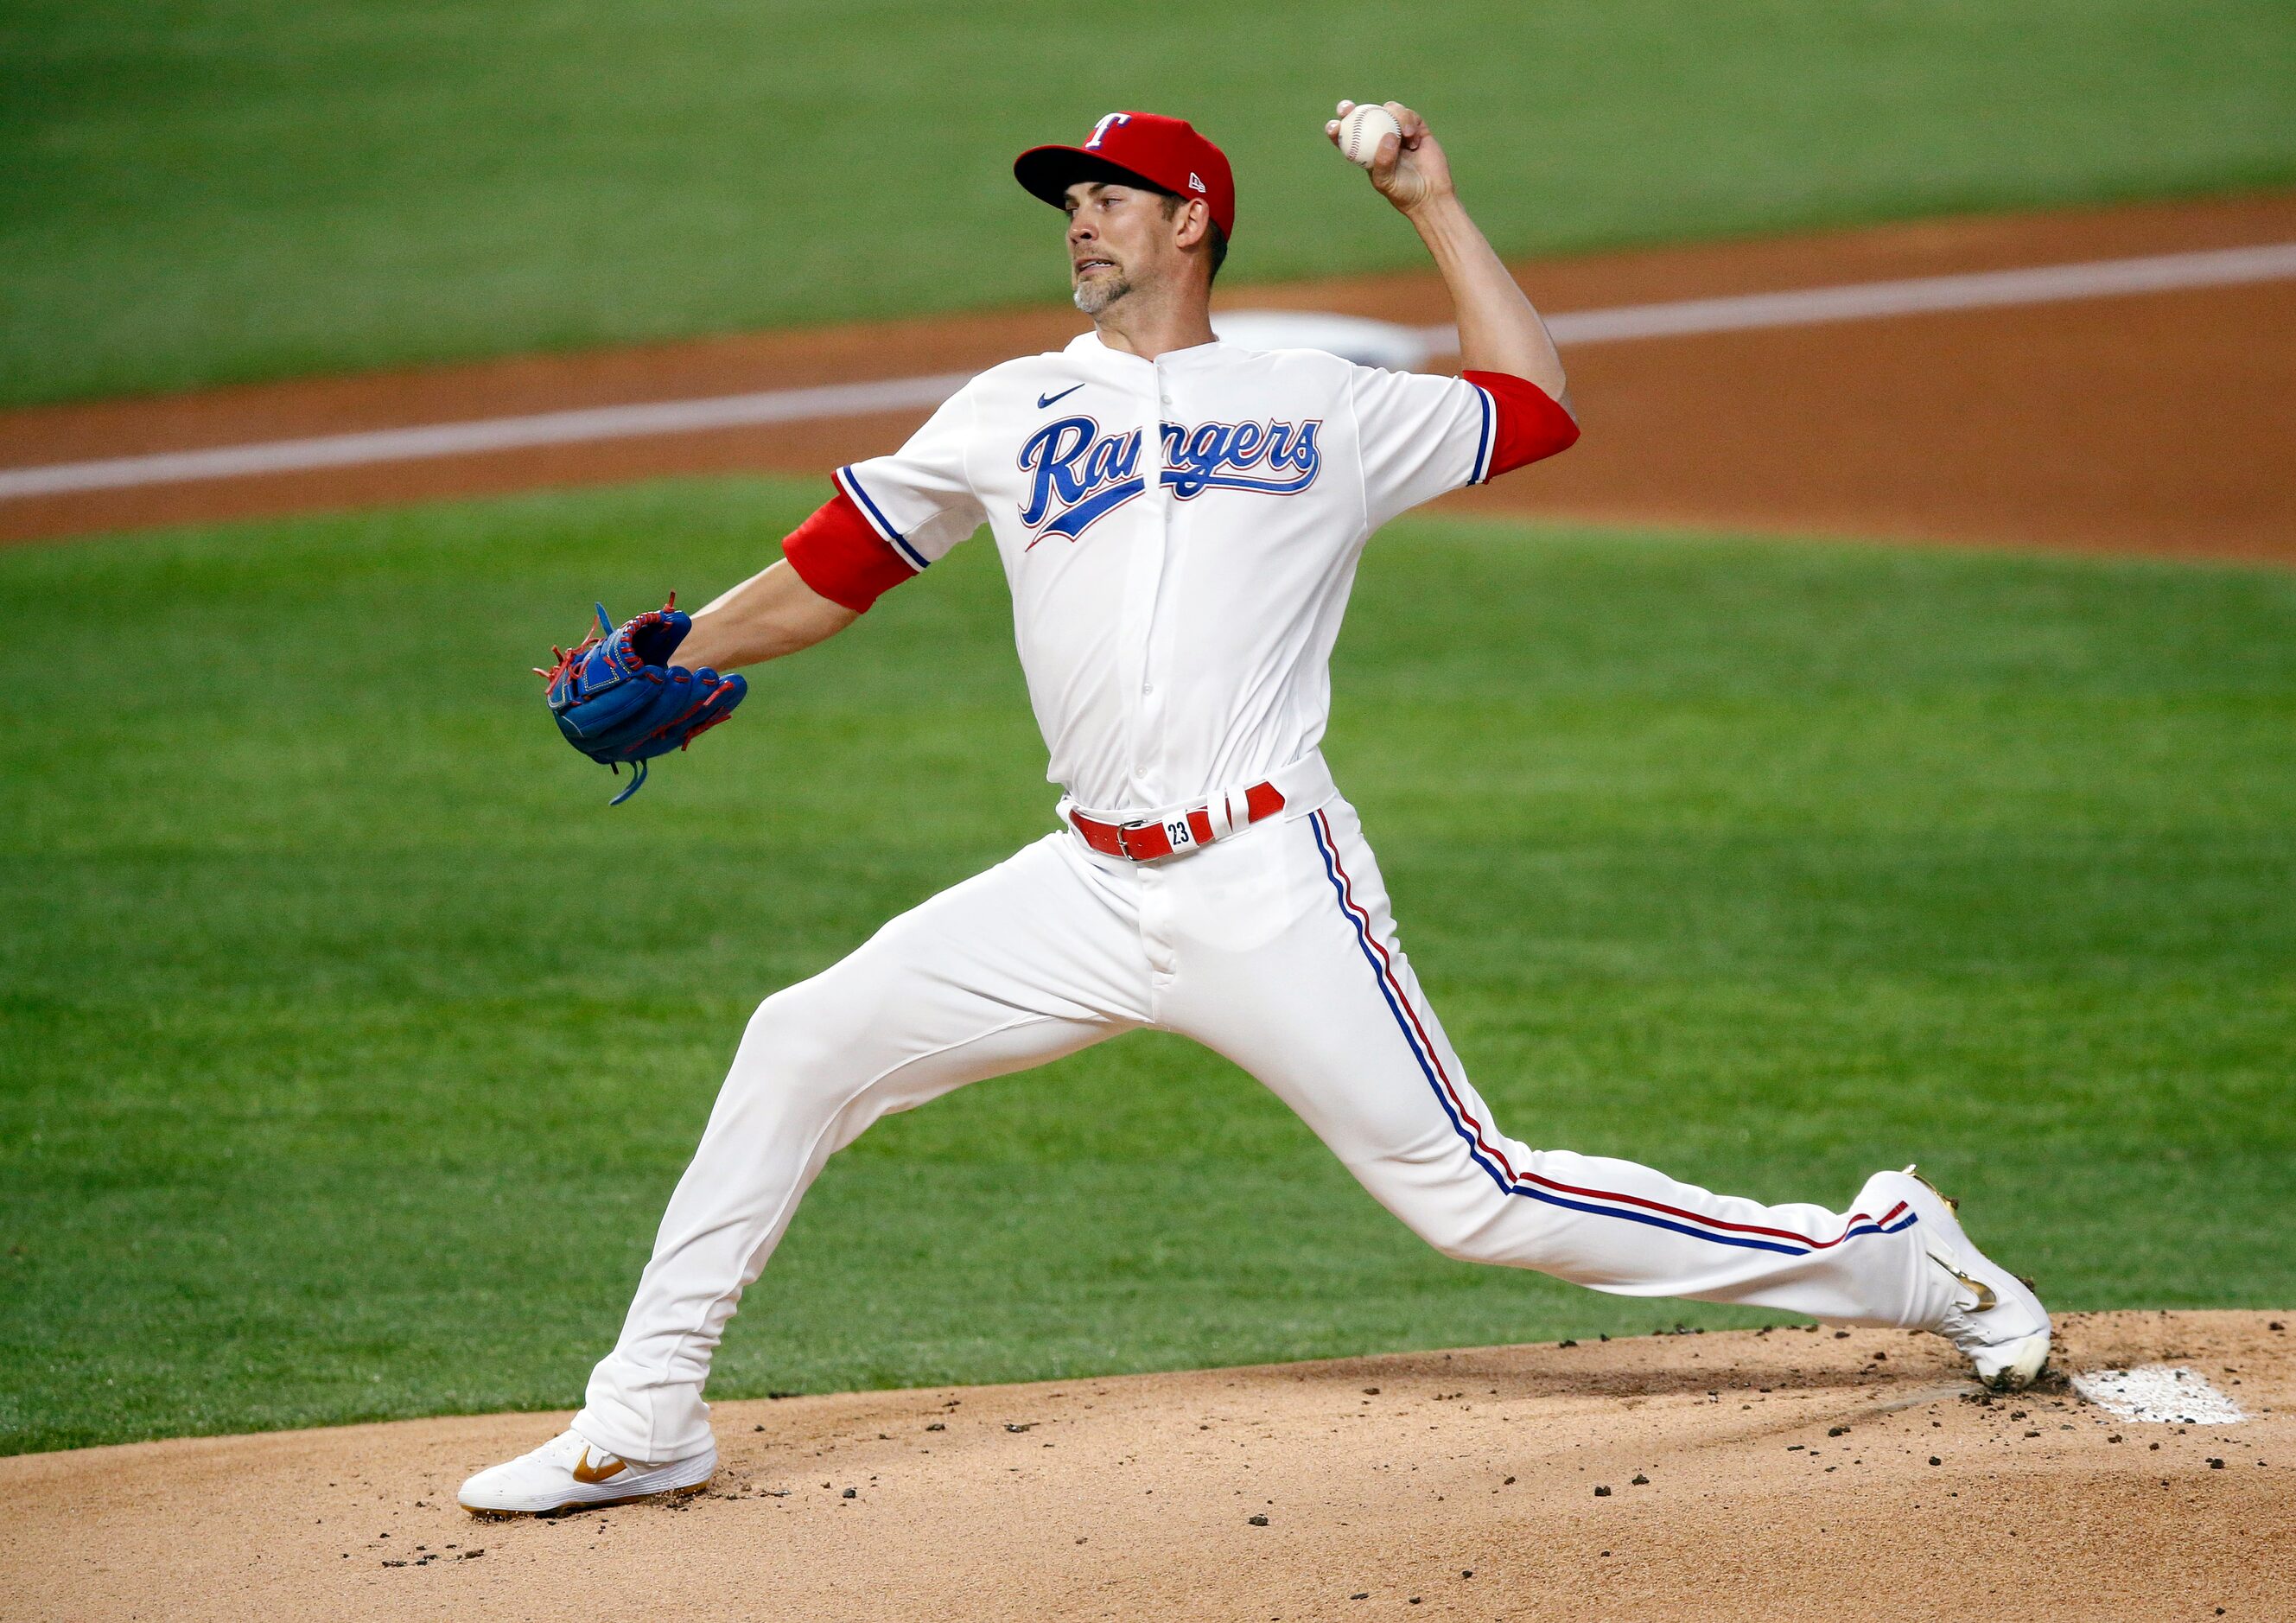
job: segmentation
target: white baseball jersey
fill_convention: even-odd
[[[1370,369],[1316,350],[1261,352],[1215,341],[1148,360],[1111,348],[1088,332],[1061,351],[1018,359],[984,372],[943,405],[898,452],[839,469],[837,481],[902,559],[922,571],[986,522],[1010,581],[1019,653],[1050,756],[1048,776],[1087,808],[1160,807],[1260,778],[1315,750],[1326,727],[1330,660],[1363,544],[1387,520],[1437,495],[1488,478],[1495,444],[1496,406],[1486,389],[1462,379]]]
[[[1530,384],[1493,373],[1460,380],[1372,371],[1317,352],[1259,353],[1217,342],[1144,361],[1081,337],[1063,351],[995,367],[953,397],[899,452],[839,471],[843,495],[790,538],[790,561],[816,589],[857,610],[988,522],[1010,579],[1021,654],[1056,780],[1087,809],[1152,811],[1283,775],[1274,814],[1161,860],[1127,861],[1066,827],[900,916],[843,961],[767,998],[750,1021],[693,1163],[672,1199],[616,1348],[595,1367],[575,1430],[592,1445],[636,1462],[691,1461],[712,1448],[704,1386],[720,1335],[829,1156],[884,1114],[1142,1027],[1187,1034],[1250,1070],[1292,1106],[1374,1196],[1446,1254],[1541,1270],[1609,1291],[1760,1304],[1851,1322],[1934,1326],[1952,1305],[1956,1275],[1931,1258],[1902,1175],[1872,1179],[1847,1210],[1720,1195],[1628,1162],[1534,1148],[1501,1133],[1425,997],[1398,938],[1376,858],[1316,750],[1327,719],[1328,662],[1361,546],[1383,521],[1424,499],[1569,444],[1576,427]]]

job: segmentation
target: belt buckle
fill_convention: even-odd
[[[1184,811],[1173,816],[1163,818],[1140,818],[1117,827],[1119,847],[1128,859],[1138,862],[1177,857],[1197,848],[1201,844],[1189,821],[1190,813]],[[1136,854],[1132,848],[1132,835],[1148,829],[1161,832],[1167,848],[1162,851],[1146,855]]]

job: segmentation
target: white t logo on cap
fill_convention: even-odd
[[[1129,123],[1131,115],[1128,113],[1111,113],[1102,117],[1096,123],[1091,135],[1084,144],[1084,150],[1099,150],[1106,135],[1112,127]]]
[[[1208,194],[1208,188],[1199,176],[1191,171],[1188,176],[1188,184],[1192,190]]]

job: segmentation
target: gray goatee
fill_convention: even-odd
[[[1131,283],[1119,273],[1104,275],[1077,284],[1073,293],[1073,303],[1083,314],[1095,316],[1132,291]]]

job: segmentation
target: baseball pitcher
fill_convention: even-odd
[[[1540,318],[1456,198],[1445,152],[1417,113],[1389,102],[1369,177],[1419,233],[1454,300],[1464,372],[1457,378],[1374,370],[1317,351],[1256,352],[1214,338],[1209,296],[1236,222],[1233,175],[1223,152],[1181,119],[1128,111],[1100,118],[1080,145],[1031,148],[1013,166],[1021,185],[1064,213],[1074,301],[1094,327],[1060,351],[1013,360],[974,377],[897,452],[837,470],[834,496],[786,539],[783,558],[690,618],[668,608],[562,656],[549,689],[562,729],[595,759],[640,764],[729,717],[743,689],[726,671],[796,652],[834,635],[986,526],[1010,585],[1020,657],[1061,794],[1057,831],[898,918],[833,968],[767,998],[750,1022],[692,1163],[675,1190],[617,1344],[596,1367],[571,1429],[531,1453],[470,1478],[459,1497],[475,1513],[543,1512],[699,1488],[717,1464],[704,1386],[720,1336],[827,1160],[884,1115],[1143,1027],[1185,1034],[1249,1070],[1300,1116],[1375,1200],[1447,1256],[1531,1269],[1619,1294],[1756,1304],[1839,1324],[1921,1327],[1949,1337],[1988,1383],[2022,1386],[2045,1363],[2051,1324],[2034,1292],[1969,1242],[1949,1202],[1909,1171],[1875,1173],[1843,1209],[1719,1195],[1629,1162],[1531,1147],[1500,1130],[1413,972],[1371,845],[1318,750],[1327,722],[1330,658],[1362,549],[1385,521],[1423,501],[1562,452],[1578,438],[1561,364]]]

